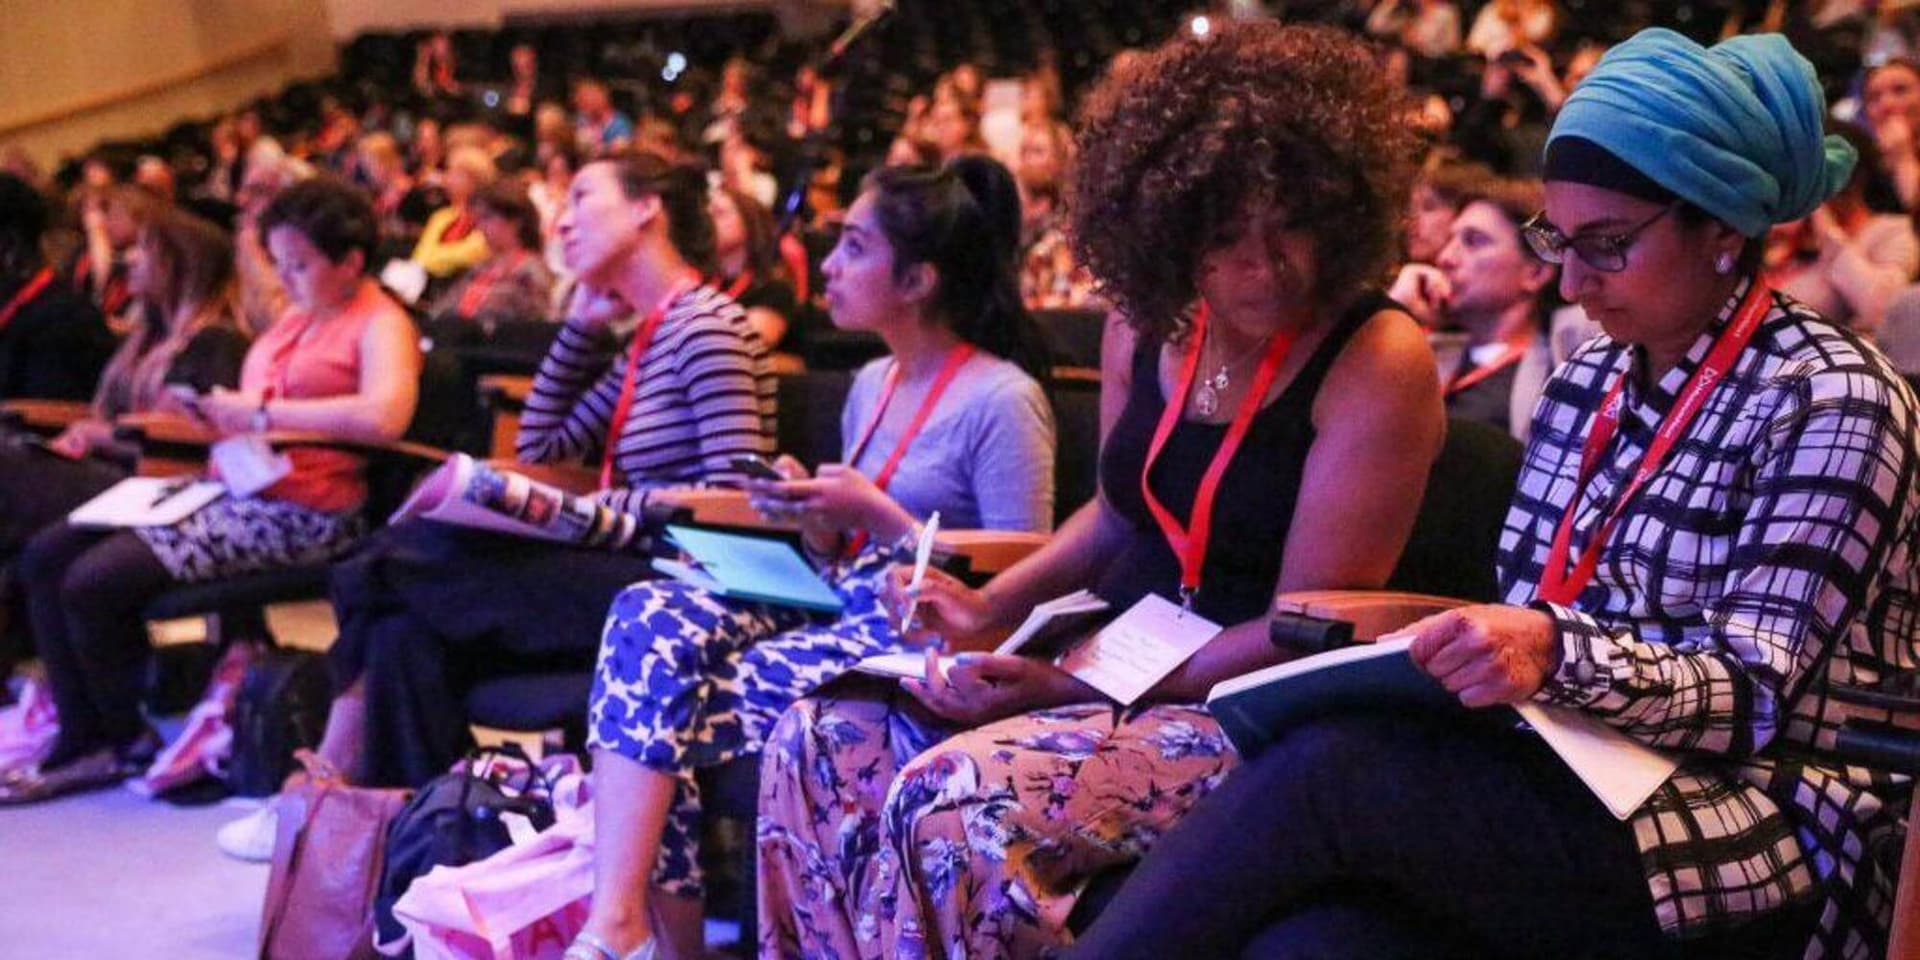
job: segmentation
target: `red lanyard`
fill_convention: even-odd
[[[470,320],[477,315],[494,287],[504,278],[511,275],[521,267],[529,255],[524,251],[519,251],[510,257],[497,259],[482,269],[472,278],[457,305],[457,315]]]
[[[737,300],[753,282],[754,276],[752,271],[743,271],[726,293],[729,299]]]
[[[1145,502],[1181,564],[1181,601],[1189,608],[1198,591],[1212,525],[1214,505],[1225,471],[1241,444],[1287,356],[1296,335],[1290,330],[1274,333],[1254,379],[1238,408],[1195,493],[1190,526],[1183,526],[1154,494],[1149,481],[1151,470],[1176,425],[1182,418],[1186,400],[1196,377],[1211,311],[1203,303],[1195,318],[1193,343],[1183,364],[1175,393],[1168,398],[1142,468],[1141,491]]]
[[[45,290],[54,279],[55,273],[51,267],[43,267],[0,308],[0,329],[4,329],[14,318],[16,314]]]
[[[464,240],[473,230],[475,226],[475,218],[463,208],[443,230],[439,241],[443,243],[454,243]]]
[[[977,350],[972,344],[963,342],[950,350],[942,368],[879,472],[874,477],[875,486],[884,491],[889,485],[910,445],[921,431],[940,399],[960,370]],[[852,450],[847,462],[851,466],[857,464],[869,446],[887,410],[901,379],[901,371],[897,359],[890,369],[875,411]],[[870,535],[864,530],[857,533],[847,547],[846,556],[851,557],[858,554],[868,541]]]
[[[1730,323],[1717,339],[1699,368],[1686,381],[1673,408],[1663,417],[1654,438],[1635,471],[1570,571],[1567,567],[1575,518],[1583,492],[1598,471],[1602,456],[1617,432],[1625,373],[1617,377],[1603,400],[1583,451],[1577,487],[1564,512],[1548,554],[1537,594],[1540,599],[1563,606],[1572,604],[1596,574],[1600,553],[1629,503],[1679,441],[1716,386],[1751,339],[1771,305],[1771,289],[1765,281],[1757,278]]]
[[[599,487],[603,490],[612,488],[616,448],[634,401],[639,370],[656,330],[674,301],[699,284],[697,274],[685,278],[672,287],[635,330],[621,388],[613,414],[604,448]]]
[[[1531,345],[1533,336],[1529,335],[1522,340],[1518,339],[1509,343],[1505,349],[1491,362],[1455,376],[1445,386],[1445,395],[1450,396],[1463,392],[1493,376],[1508,367],[1520,362]]]

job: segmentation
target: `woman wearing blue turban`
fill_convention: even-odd
[[[1920,665],[1920,479],[1914,394],[1872,346],[1768,288],[1755,271],[1768,227],[1807,215],[1847,180],[1854,151],[1822,132],[1824,105],[1812,67],[1778,36],[1741,37],[1708,49],[1666,30],[1649,30],[1612,50],[1563,107],[1546,146],[1546,210],[1526,230],[1537,254],[1562,265],[1561,290],[1605,329],[1551,376],[1533,418],[1530,444],[1502,538],[1498,572],[1506,604],[1463,607],[1414,624],[1413,660],[1471,709],[1532,702],[1578,711],[1677,759],[1677,769],[1624,819],[1617,819],[1532,735],[1491,723],[1408,723],[1404,717],[1356,714],[1299,726],[1229,779],[1163,840],[1075,949],[1074,956],[1438,957],[1872,957],[1882,954],[1890,905],[1906,782],[1844,762],[1832,751],[1844,715],[1834,691],[1876,683]]]

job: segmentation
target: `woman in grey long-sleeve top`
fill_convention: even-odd
[[[827,302],[837,326],[879,333],[892,353],[859,372],[843,413],[843,463],[823,465],[815,476],[787,456],[774,466],[786,479],[749,482],[755,504],[764,514],[798,520],[810,552],[821,558],[845,607],[836,619],[766,604],[734,602],[672,580],[637,583],[615,600],[607,619],[589,715],[597,825],[596,891],[586,929],[567,953],[568,960],[651,957],[656,935],[682,955],[699,955],[702,893],[696,854],[701,812],[694,771],[756,753],[783,708],[868,656],[902,650],[906,642],[878,599],[886,571],[898,559],[910,559],[922,521],[938,510],[943,528],[1049,529],[1053,510],[1054,427],[1043,391],[1028,370],[1045,364],[1032,323],[1020,305],[1014,263],[1019,227],[1018,195],[1008,171],[985,157],[967,157],[933,173],[886,168],[872,176],[825,267]],[[663,927],[649,929],[650,908]]]

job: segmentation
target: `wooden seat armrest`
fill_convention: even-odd
[[[126,414],[115,421],[115,438],[142,445],[153,443],[170,445],[206,447],[220,439],[218,433],[201,421],[180,414],[157,412]]]
[[[499,471],[515,473],[575,495],[590,495],[598,490],[598,473],[590,468],[576,464],[562,463],[536,464],[521,463],[513,460],[496,458],[484,461],[484,465]]]
[[[450,455],[447,451],[429,445],[403,440],[380,441],[346,438],[306,431],[284,431],[276,430],[264,434],[265,439],[276,449],[299,447],[331,449],[376,456],[400,456],[436,464],[446,461]]]
[[[1322,619],[1353,622],[1355,639],[1369,642],[1427,616],[1468,604],[1465,600],[1404,592],[1365,590],[1316,590],[1288,592],[1275,598],[1274,611],[1297,613]]]
[[[1036,551],[1049,541],[1051,534],[1033,532],[975,529],[942,529],[937,533],[935,550],[942,558],[965,558],[967,573],[977,577],[987,577],[1000,573]]]
[[[76,421],[85,419],[91,415],[91,404],[83,401],[37,399],[15,399],[0,403],[0,416],[37,433],[57,433]]]
[[[782,531],[796,530],[798,525],[787,521],[770,521],[753,509],[744,490],[728,488],[688,488],[657,489],[649,498],[649,504],[670,504],[690,512],[692,522],[709,525],[740,527]]]
[[[489,407],[497,409],[504,408],[517,411],[523,407],[531,392],[533,377],[515,374],[487,374],[478,379],[478,391]]]

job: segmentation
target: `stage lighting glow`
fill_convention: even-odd
[[[1195,37],[1203,38],[1209,35],[1211,28],[1210,19],[1204,15],[1199,15],[1192,18],[1190,25],[1190,30]]]

